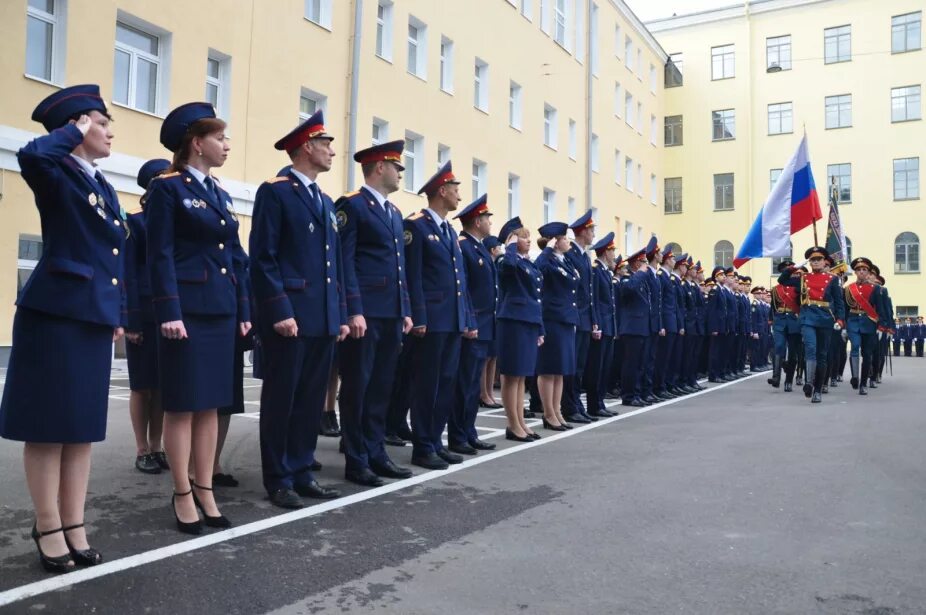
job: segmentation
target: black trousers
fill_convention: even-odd
[[[642,387],[643,356],[650,336],[622,335],[621,339],[624,353],[622,363],[621,388],[621,396],[624,403],[629,403],[635,398],[641,397]]]

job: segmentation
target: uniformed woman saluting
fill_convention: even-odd
[[[538,242],[543,251],[534,262],[543,275],[542,300],[544,328],[546,333],[544,346],[539,349],[536,371],[538,387],[543,405],[543,426],[554,431],[566,431],[569,427],[561,412],[560,401],[562,397],[563,375],[573,375],[576,371],[575,337],[579,316],[576,299],[579,280],[579,275],[564,255],[571,247],[566,235],[568,225],[561,222],[551,222],[538,229],[541,238]]]
[[[207,103],[187,103],[170,112],[161,127],[160,142],[174,154],[171,172],[152,181],[146,206],[148,229],[148,253],[156,318],[160,327],[159,352],[160,381],[164,411],[164,441],[174,482],[172,506],[179,531],[196,535],[202,530],[195,506],[203,512],[205,524],[212,527],[230,527],[230,522],[220,514],[212,494],[212,475],[217,433],[217,408],[231,405],[233,396],[233,361],[236,335],[245,336],[251,327],[246,279],[241,266],[245,261],[238,237],[238,224],[229,196],[210,175],[211,168],[223,165],[230,149],[224,133],[226,123],[216,118],[213,107]],[[187,472],[192,449],[195,479],[191,486]]]
[[[125,316],[125,299],[122,255],[126,240],[125,217],[113,189],[93,162],[110,155],[111,143],[110,116],[95,84],[60,89],[39,104],[31,118],[43,124],[50,134],[36,138],[17,153],[22,176],[33,192],[41,220],[43,254],[19,296],[13,326],[13,343],[0,412],[0,437],[25,442],[24,459],[26,479],[35,510],[35,522],[32,533],[44,569],[60,573],[79,565],[95,565],[103,561],[100,553],[88,546],[83,524],[85,500],[90,468],[91,443],[105,439],[112,342],[122,335]]]
[[[534,375],[538,347],[544,343],[544,333],[541,306],[541,296],[542,275],[529,259],[530,233],[522,224],[519,218],[515,217],[503,226],[499,236],[506,242],[505,252],[497,262],[499,281],[499,299],[497,313],[498,364],[502,383],[502,397],[508,424],[506,430],[506,439],[525,442],[533,441],[524,420],[523,408],[526,377]]]

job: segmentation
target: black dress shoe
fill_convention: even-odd
[[[658,403],[664,400],[652,394],[651,394],[643,397],[642,396],[643,401],[653,404]]]
[[[587,424],[592,422],[590,418],[586,418],[582,415],[578,413],[564,415],[565,420],[572,423]]]
[[[579,414],[589,422],[596,422],[600,419],[598,417],[590,415],[585,411],[584,410],[579,412]]]
[[[610,414],[603,411],[600,410],[596,411],[587,413],[590,419],[595,420],[610,418]]]
[[[478,451],[468,443],[453,443],[448,445],[448,449],[452,452],[462,455],[476,455]]]
[[[543,428],[554,431],[566,431],[567,429],[565,426],[560,424],[554,425],[545,418],[543,418]]]
[[[31,532],[31,536],[35,543],[38,551],[41,564],[46,571],[59,573],[71,571],[76,567],[71,553],[70,552],[60,556],[48,556],[43,552],[39,541],[41,537],[63,531],[63,528],[39,532],[35,523]]]
[[[477,450],[483,450],[487,451],[496,449],[496,444],[486,442],[478,438],[475,438],[469,442],[470,446]]]
[[[341,433],[337,423],[336,415],[332,412],[330,413],[327,411],[323,413],[319,430],[319,435],[326,437],[339,437]],[[333,422],[329,415],[333,415],[334,417]]]
[[[163,451],[156,451],[151,454],[162,470],[169,470],[170,466],[167,459],[166,453]]]
[[[531,410],[527,409],[525,409],[523,415],[524,419],[531,419],[536,418],[537,414],[537,413]]]
[[[142,473],[151,474],[160,474],[162,470],[151,452],[146,454],[138,455],[135,461],[135,468]]]
[[[574,426],[568,423],[569,422],[562,421],[560,424],[564,427],[565,427],[567,431],[570,430],[574,429]]]
[[[638,398],[634,398],[631,400],[622,402],[622,406],[631,407],[637,407],[641,408],[643,407],[647,407],[647,405],[642,399]]]
[[[413,441],[413,435],[412,431],[408,426],[404,424],[394,431],[394,434],[400,438],[408,442]]]
[[[386,434],[384,438],[384,443],[389,446],[404,447],[407,442],[395,434]]]
[[[489,409],[498,409],[503,408],[503,404],[488,402],[480,400],[480,406]]]
[[[449,464],[459,464],[463,463],[464,459],[462,456],[457,454],[450,451],[446,448],[442,448],[436,451],[436,455],[443,460]]]
[[[276,506],[287,509],[300,509],[304,507],[304,504],[298,494],[293,489],[279,489],[269,494],[270,502]]]
[[[83,523],[63,528],[65,543],[69,550],[71,556],[76,564],[80,566],[94,566],[102,563],[103,559],[102,554],[95,549],[91,548],[80,550],[73,547],[67,537],[67,532],[84,527]]]
[[[229,474],[222,473],[218,473],[213,475],[212,481],[214,486],[228,487],[235,487],[239,486],[239,481]]]
[[[822,402],[822,398],[821,391],[819,390],[814,390],[812,394],[811,403],[820,403]]]
[[[448,470],[449,464],[436,454],[432,452],[426,455],[413,456],[411,460],[411,464],[431,470]]]
[[[534,440],[529,436],[519,436],[514,433],[510,429],[506,428],[505,435],[506,440],[521,442],[533,442]]]
[[[720,383],[724,381],[720,378],[716,378],[712,377],[707,380],[711,383]]]
[[[397,466],[391,459],[384,462],[370,462],[370,469],[373,473],[380,477],[396,479],[406,479],[411,477],[413,473],[410,469]]]
[[[785,382],[783,386],[784,393],[785,392],[792,392],[793,388],[792,383],[790,382]]]
[[[177,528],[180,532],[192,535],[198,535],[202,533],[202,524],[199,518],[193,522],[184,522],[179,519],[176,510],[175,501],[177,497],[183,497],[192,494],[192,488],[186,492],[182,493],[173,492],[171,503],[171,507],[174,514]]]
[[[363,468],[358,470],[345,470],[345,479],[356,484],[369,487],[378,487],[384,485],[384,481],[369,468]]]
[[[333,488],[323,487],[315,480],[305,484],[298,484],[294,485],[293,489],[299,496],[306,497],[317,499],[333,499],[341,496],[341,492]]]
[[[309,466],[309,470],[313,472],[321,471],[323,469],[323,465],[319,462],[317,460],[313,460],[312,464]]]
[[[212,516],[207,515],[205,510],[198,498],[194,492],[193,497],[195,506],[200,510],[203,516],[203,524],[209,527],[225,529],[232,527],[231,523],[224,515]],[[204,487],[193,483],[192,486],[197,489],[205,491],[212,491],[212,487]]]

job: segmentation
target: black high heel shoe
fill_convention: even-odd
[[[75,549],[71,544],[67,537],[66,532],[84,527],[84,523],[63,527],[65,542],[75,563],[81,566],[94,566],[103,563],[103,556],[99,551],[93,548],[82,550]]]
[[[232,527],[231,523],[224,515],[214,516],[209,516],[206,512],[199,499],[194,492],[193,497],[195,506],[202,512],[204,524],[209,527],[225,529]],[[192,486],[198,489],[209,491],[213,490],[212,488],[203,486],[193,483]]]
[[[542,419],[544,428],[549,430],[562,432],[567,430],[566,426],[560,425],[554,425],[545,418]]]
[[[192,494],[192,488],[186,492],[180,493],[174,492],[171,501],[171,505],[175,518],[178,531],[188,534],[194,535],[198,535],[202,533],[202,522],[198,519],[194,522],[182,522],[177,514],[175,504],[175,500],[177,497],[181,497]],[[195,502],[195,496],[193,496]]]
[[[41,564],[46,571],[58,573],[67,572],[74,569],[75,565],[71,553],[60,556],[51,557],[46,555],[43,551],[39,542],[40,538],[46,536],[63,531],[63,527],[52,530],[41,532],[37,531],[37,524],[34,524],[31,532],[31,536],[35,543],[39,554]]]
[[[574,429],[574,426],[570,424],[566,421],[564,420],[560,420],[560,425],[565,428],[566,431]]]
[[[507,440],[522,442],[532,442],[535,440],[529,436],[518,436],[507,427],[505,431],[505,436]]]

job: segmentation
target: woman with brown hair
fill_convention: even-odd
[[[232,524],[219,512],[211,490],[217,435],[217,408],[233,404],[233,365],[236,336],[245,336],[251,328],[246,273],[242,268],[246,260],[238,238],[238,222],[229,196],[210,175],[211,168],[223,166],[230,148],[225,137],[225,122],[216,118],[213,107],[207,103],[187,103],[170,112],[161,127],[160,142],[174,154],[171,172],[152,181],[146,207],[148,227],[148,260],[151,271],[154,307],[160,333],[158,350],[164,421],[164,442],[174,482],[174,495],[171,501],[178,531],[195,535],[203,531],[196,507],[202,511],[207,526],[225,528]],[[187,472],[192,454],[194,480],[191,485]]]
[[[537,358],[537,350],[544,342],[544,331],[541,309],[542,275],[529,259],[530,233],[522,224],[519,218],[515,217],[504,224],[498,237],[506,242],[505,254],[497,262],[499,280],[499,298],[497,316],[498,363],[502,384],[502,397],[508,424],[506,430],[506,439],[522,442],[530,442],[540,437],[530,431],[524,421],[523,410],[526,377],[533,376]]]

